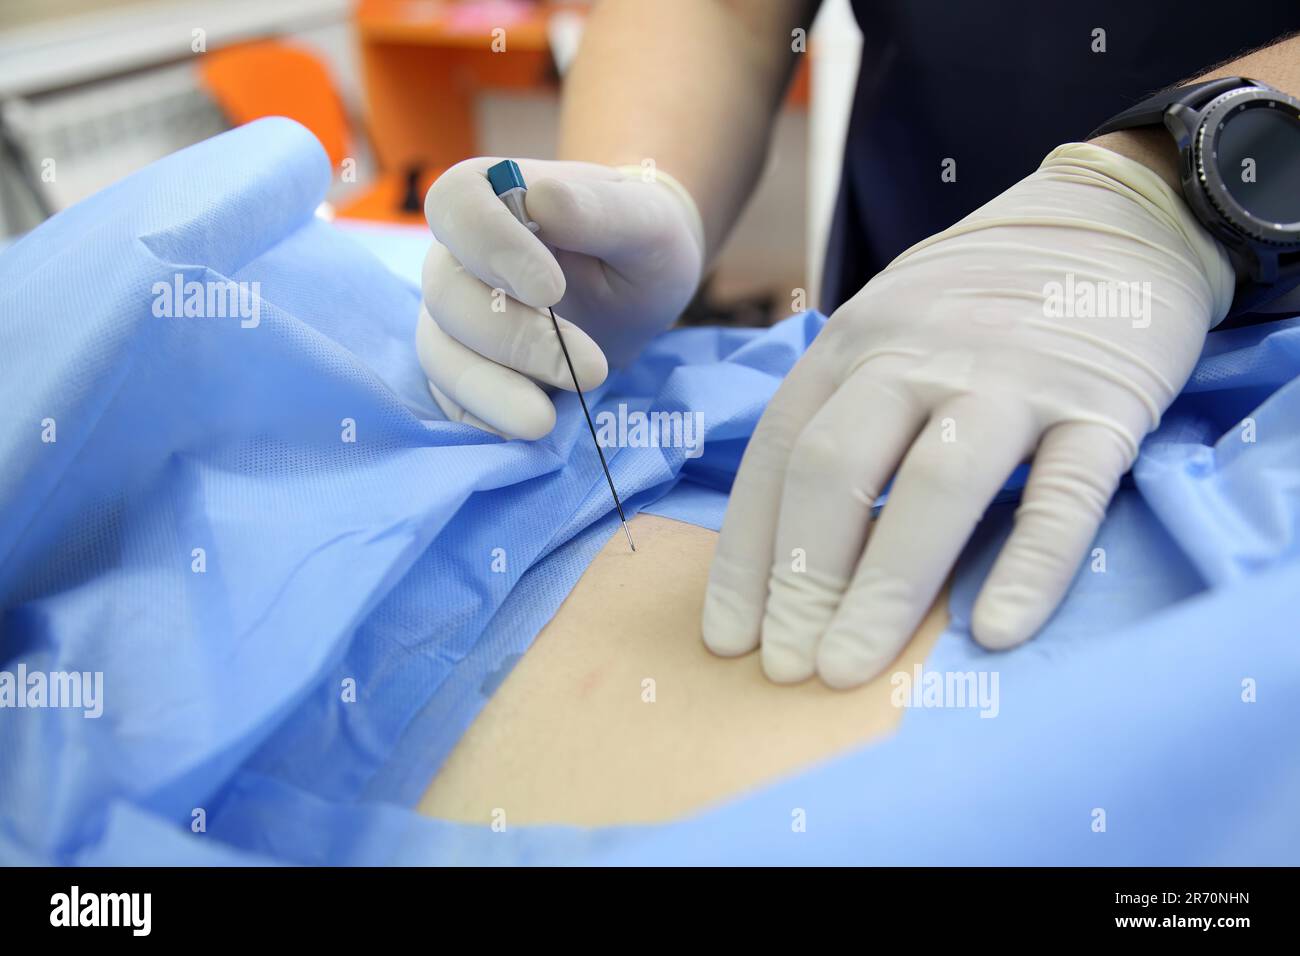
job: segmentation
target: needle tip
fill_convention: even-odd
[[[626,522],[623,522],[623,529],[628,539],[629,544],[633,553],[636,551],[635,545]]]

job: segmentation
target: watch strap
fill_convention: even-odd
[[[1113,131],[1136,127],[1162,124],[1164,115],[1170,106],[1177,104],[1199,105],[1207,103],[1222,94],[1245,85],[1260,85],[1241,77],[1228,77],[1185,86],[1181,86],[1163,91],[1116,115],[1092,132],[1087,138],[1091,139]]]

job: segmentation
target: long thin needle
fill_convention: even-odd
[[[590,414],[572,362],[552,308],[548,310],[583,410],[596,449],[626,536],[632,551],[636,550],[625,516],[624,511],[617,493]]]

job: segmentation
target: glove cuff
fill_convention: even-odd
[[[1050,152],[1040,164],[1040,171],[1064,167],[1084,168],[1131,190],[1184,239],[1188,248],[1201,265],[1201,271],[1209,285],[1213,303],[1211,314],[1210,329],[1222,321],[1229,311],[1235,292],[1236,276],[1226,250],[1200,222],[1191,211],[1183,197],[1152,169],[1135,160],[1094,144],[1074,142],[1061,145]]]
[[[702,219],[698,207],[690,193],[679,180],[655,166],[629,165],[614,167],[626,177],[648,183],[658,183],[667,187],[679,198],[686,213],[686,218],[702,262],[705,254],[705,237]]]

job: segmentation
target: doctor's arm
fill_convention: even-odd
[[[1227,63],[1215,67],[1182,85],[1241,75],[1265,83],[1293,96],[1300,96],[1300,34],[1280,41]],[[1171,139],[1163,129],[1143,128],[1112,132],[1091,140],[1096,144],[1142,163],[1156,172],[1175,189],[1179,188],[1176,150]]]
[[[836,312],[772,399],[741,461],[712,568],[703,613],[703,637],[711,651],[732,657],[760,647],[764,672],[776,682],[798,682],[815,675],[834,687],[855,686],[882,672],[905,645],[989,504],[1018,463],[1033,460],[1012,531],[982,587],[969,622],[974,638],[988,648],[1008,648],[1031,638],[1054,612],[1089,550],[1118,483],[1192,371],[1208,332],[1231,308],[1237,278],[1226,250],[1194,216],[1181,194],[1167,133],[1121,132],[1053,150],[1036,171],[956,224],[908,249]],[[1222,66],[1201,77],[1246,76],[1293,94],[1300,92],[1300,40],[1291,38]],[[889,496],[868,537],[870,509],[889,484]],[[1085,291],[1080,310],[1062,303],[1065,288]]]
[[[773,121],[795,63],[792,30],[806,25],[817,4],[800,0],[610,0],[594,8],[564,90],[559,161],[521,160],[527,216],[537,227],[536,234],[511,216],[485,178],[497,158],[479,157],[455,165],[433,184],[424,204],[434,240],[422,271],[423,305],[417,329],[417,350],[435,398],[448,417],[517,438],[539,439],[555,425],[555,409],[542,386],[574,387],[545,309],[553,307],[582,387],[599,386],[610,368],[630,362],[650,339],[673,323],[693,296],[706,263],[731,229],[761,170]]]
[[[561,130],[560,157],[615,165],[638,165],[648,159],[682,183],[697,204],[703,223],[708,254],[715,252],[751,194],[762,169],[775,116],[796,63],[792,33],[797,28],[807,29],[819,3],[806,0],[662,0],[656,3],[616,0],[595,6],[579,54],[566,81]]]

